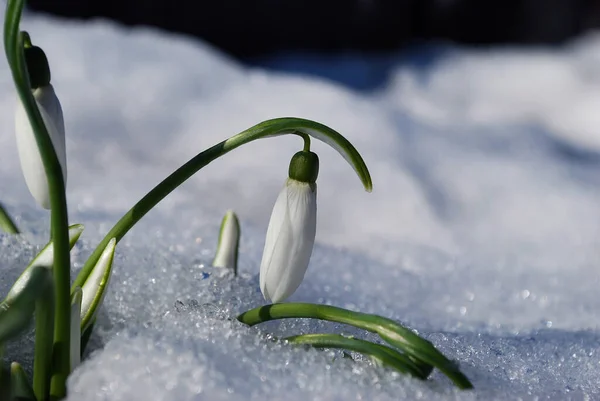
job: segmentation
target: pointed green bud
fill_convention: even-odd
[[[25,46],[24,53],[31,89],[47,86],[50,82],[51,77],[49,65],[47,58],[43,50],[37,46]]]
[[[92,322],[102,303],[110,280],[114,255],[116,244],[116,239],[112,238],[107,245],[90,274],[84,283],[82,287],[81,316],[81,332],[84,332]]]
[[[19,334],[28,327],[33,317],[36,301],[40,297],[44,295],[46,286],[50,285],[53,279],[51,270],[45,266],[35,265],[30,271],[23,283],[20,291],[4,301],[0,305],[0,343],[4,343],[9,339]]]
[[[236,213],[229,209],[226,213],[222,221],[220,229],[217,248],[212,265],[215,267],[219,267],[231,269],[236,277],[237,275],[237,269],[238,253],[240,234],[240,225]]]
[[[34,266],[44,266],[51,270],[54,262],[53,259],[54,248],[51,240],[31,262],[12,286],[6,298],[7,301],[18,294],[23,288],[29,277]],[[74,246],[83,232],[84,226],[80,224],[76,224],[69,227],[68,234],[69,232],[69,245],[71,249]]]
[[[309,151],[300,151],[295,154],[290,161],[289,172],[289,178],[290,178],[296,181],[314,184],[317,178],[319,170],[319,159],[316,153]]]
[[[26,373],[20,364],[16,362],[12,362],[10,367],[11,377],[11,400],[37,400]]]

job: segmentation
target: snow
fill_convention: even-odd
[[[209,165],[148,214],[117,246],[113,279],[90,346],[91,354],[69,379],[69,400],[228,400],[563,399],[590,400],[600,398],[600,312],[599,285],[600,113],[600,34],[591,34],[561,48],[472,50],[450,47],[424,49],[371,60],[374,71],[384,64],[388,79],[378,88],[362,92],[304,72],[294,74],[241,64],[200,41],[141,28],[125,29],[105,21],[84,23],[27,15],[21,25],[49,55],[55,88],[65,111],[69,176],[68,193],[71,221],[85,224],[86,230],[72,257],[77,270],[100,238],[131,205],[173,170],[200,151],[263,120],[287,115],[317,120],[341,132],[360,150],[373,176],[374,192],[367,194],[349,166],[334,151],[317,142],[312,147],[320,156],[317,241],[306,279],[290,300],[326,303],[394,318],[417,330],[459,364],[475,386],[475,391],[458,391],[438,371],[425,383],[376,367],[359,357],[355,363],[336,353],[296,348],[269,341],[272,336],[320,331],[358,334],[346,326],[296,320],[284,321],[248,328],[232,319],[237,313],[263,304],[257,275],[270,210],[286,178],[288,160],[303,144],[296,138],[278,138],[254,142]],[[35,205],[22,179],[16,154],[13,121],[15,94],[4,59],[0,66],[0,197],[26,233],[23,237],[0,236],[0,290],[3,294],[47,238],[48,214]],[[241,219],[240,277],[233,279],[210,267],[222,215],[232,207]],[[6,357],[31,364],[31,336],[9,346]],[[331,64],[360,65],[359,71],[369,71],[369,62],[344,58]]]

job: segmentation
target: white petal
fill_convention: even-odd
[[[281,302],[293,294],[303,280],[312,252],[316,230],[316,184],[303,183],[289,179],[279,196],[274,207],[266,238],[260,275],[261,290],[266,300],[274,302]]]
[[[34,133],[22,103],[19,98],[15,118],[15,125],[18,151],[22,169],[27,186],[35,199],[43,208],[50,209],[49,193],[43,164]],[[43,120],[47,128],[61,167],[65,183],[67,178],[66,163],[65,131],[62,108],[51,84],[34,90],[33,95],[36,100]]]
[[[266,285],[271,263],[271,261],[275,248],[275,246],[279,238],[284,239],[281,233],[284,227],[284,220],[286,219],[287,209],[287,182],[286,184],[278,196],[271,215],[267,231],[259,275],[261,291],[266,300],[271,300]]]

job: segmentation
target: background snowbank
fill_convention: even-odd
[[[265,335],[329,329],[350,334],[348,328],[300,321],[272,324],[250,329],[227,318],[262,303],[257,276],[268,216],[285,177],[290,156],[302,145],[295,137],[255,142],[209,165],[146,217],[117,248],[115,275],[92,345],[99,350],[69,379],[70,399],[100,400],[393,399],[593,399],[600,396],[599,274],[600,124],[600,36],[590,36],[559,50],[476,52],[445,48],[425,63],[402,54],[389,60],[390,80],[379,90],[362,93],[307,75],[291,75],[243,66],[200,42],[143,29],[124,30],[104,21],[86,25],[28,15],[21,25],[49,55],[55,87],[65,110],[69,170],[68,197],[72,221],[86,224],[83,243],[74,252],[78,269],[97,239],[141,196],[195,153],[265,119],[291,115],[317,120],[343,133],[361,151],[373,176],[374,192],[368,195],[342,158],[323,144],[313,144],[321,159],[317,245],[305,281],[291,300],[327,303],[387,316],[409,324],[459,362],[477,390],[459,393],[437,372],[429,382],[418,382],[374,367],[366,361],[354,363],[333,354],[287,347],[269,342]],[[13,131],[15,95],[6,62],[0,61],[0,198],[28,234],[23,238],[0,237],[3,294],[47,236],[47,215],[35,207],[20,174]],[[227,208],[236,209],[242,221],[241,277],[231,282],[209,267],[221,217]],[[26,340],[9,348],[9,357],[28,360],[21,348],[32,344]]]

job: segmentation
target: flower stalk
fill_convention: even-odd
[[[50,391],[50,380],[52,371],[54,314],[54,306],[55,298],[54,289],[52,283],[48,283],[42,290],[42,297],[36,301],[35,318],[35,347],[33,371],[33,390],[37,400],[48,400]],[[45,266],[44,268],[49,269]]]
[[[202,168],[218,158],[243,145],[262,138],[292,134],[304,137],[307,135],[320,140],[337,150],[356,172],[364,187],[369,193],[372,189],[372,181],[367,167],[359,153],[349,141],[336,131],[322,124],[309,120],[297,118],[277,118],[260,123],[228,139],[217,144],[195,156],[162,181],[139,201],[118,221],[97,246],[83,266],[72,287],[82,286],[103,251],[111,239],[115,237],[117,244],[129,230],[144,216],[163,199]]]
[[[8,0],[4,26],[4,40],[5,50],[14,83],[20,100],[25,110],[33,131],[43,164],[49,190],[51,213],[51,236],[54,243],[54,259],[55,311],[53,369],[53,377],[51,381],[51,397],[56,398],[64,398],[66,394],[66,381],[69,371],[70,358],[69,353],[70,333],[70,261],[68,227],[68,217],[64,178],[61,164],[55,150],[49,133],[33,95],[24,53],[26,34],[19,31],[19,24],[25,0]]]

